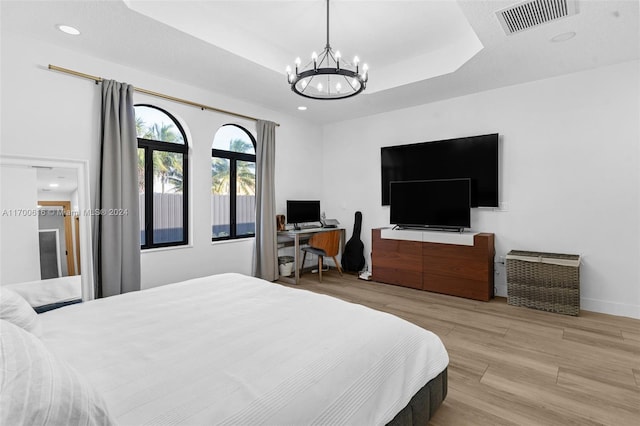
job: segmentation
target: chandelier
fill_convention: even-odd
[[[360,61],[357,56],[353,58],[353,63],[343,60],[339,51],[334,52],[330,45],[329,38],[329,0],[327,0],[327,28],[326,45],[320,55],[313,51],[311,61],[302,68],[300,58],[295,59],[295,73],[288,65],[286,69],[287,77],[292,91],[307,98],[325,100],[342,99],[357,95],[365,89],[368,78],[368,66],[364,63],[360,69]]]

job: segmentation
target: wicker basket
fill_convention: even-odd
[[[507,283],[508,296],[507,303],[511,305],[528,307],[545,311],[571,315],[579,315],[580,307],[579,269],[580,256],[576,255],[522,251],[511,250],[506,257]]]

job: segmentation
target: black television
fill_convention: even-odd
[[[466,178],[462,179],[427,180],[415,181],[395,181],[390,183],[390,223],[400,228],[433,228],[449,230],[461,230],[465,228],[470,228],[470,201],[471,179]]]
[[[499,207],[498,178],[498,133],[483,135],[412,144],[385,147],[381,147],[381,179],[382,205],[389,205],[389,184],[393,181],[404,181],[465,178],[471,179],[471,207]]]
[[[320,201],[316,200],[287,200],[287,212],[286,217],[287,223],[296,225],[299,224],[313,222],[318,222],[321,220],[320,205]]]

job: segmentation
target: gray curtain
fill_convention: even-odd
[[[137,161],[137,140],[133,102],[134,86],[110,80],[102,80],[102,125],[99,185],[95,199],[97,211],[94,217],[94,245],[96,292],[97,297],[106,297],[140,289],[140,236]]]
[[[278,280],[277,239],[275,197],[275,123],[267,121],[257,120],[257,134],[256,167],[258,175],[256,181],[256,230],[253,269],[254,276],[271,281]]]

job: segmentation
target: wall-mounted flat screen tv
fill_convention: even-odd
[[[287,210],[286,219],[288,224],[299,224],[313,222],[319,222],[321,218],[320,207],[320,201],[316,200],[287,200]]]
[[[447,179],[443,180],[407,181],[390,182],[390,223],[403,228],[428,227],[432,228],[455,229],[470,228],[470,179]]]
[[[382,205],[389,205],[390,181],[400,181],[467,178],[471,179],[471,207],[499,207],[498,180],[498,133],[485,135],[386,147],[381,147],[381,181]]]

